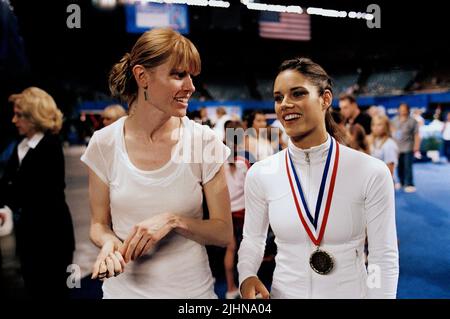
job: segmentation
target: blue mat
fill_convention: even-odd
[[[401,191],[396,192],[397,229],[399,241],[400,263],[400,274],[398,290],[398,298],[450,298],[450,164],[419,163],[414,165],[414,175],[417,193],[405,193]]]

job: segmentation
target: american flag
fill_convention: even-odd
[[[259,28],[259,35],[264,38],[278,39],[295,40],[307,41],[311,39],[310,28],[310,16],[305,13],[300,14],[294,13],[282,13],[264,11],[260,13]]]

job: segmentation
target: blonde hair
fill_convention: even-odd
[[[113,104],[115,105],[110,105],[105,108],[102,115],[103,117],[107,117],[108,116],[113,122],[126,115],[126,111],[125,110],[122,106],[118,104]]]
[[[9,101],[11,102],[22,111],[25,118],[30,121],[36,130],[44,133],[48,131],[55,135],[61,131],[63,115],[57,106],[53,98],[48,93],[41,89],[36,87],[30,87],[18,94],[14,94],[9,97]]]
[[[382,122],[384,130],[383,129],[384,135],[382,136],[386,138],[391,137],[391,131],[389,118],[385,115],[377,115],[372,118],[372,123],[373,123],[378,120]]]
[[[129,106],[135,101],[138,91],[137,83],[133,75],[132,70],[135,65],[142,65],[143,67],[151,69],[170,61],[171,67],[182,66],[185,70],[194,75],[198,75],[201,70],[201,61],[198,51],[191,41],[172,29],[168,28],[158,28],[146,32],[140,36],[130,53],[126,53],[119,62],[114,65],[109,75],[109,87],[113,96],[127,102]]]

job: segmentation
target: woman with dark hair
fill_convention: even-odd
[[[351,125],[349,130],[350,136],[350,142],[348,146],[356,150],[363,152],[367,154],[370,154],[370,148],[367,136],[363,127],[359,124],[355,123],[356,124]]]
[[[190,40],[170,29],[154,29],[143,34],[131,50],[112,69],[109,80],[111,92],[129,104],[129,116],[125,116],[94,134],[82,159],[89,168],[89,187],[91,210],[91,239],[101,250],[93,267],[93,278],[106,279],[103,285],[104,298],[217,298],[214,292],[214,283],[207,256],[205,245],[227,246],[233,237],[229,196],[223,166],[231,151],[215,135],[211,129],[186,118],[188,102],[195,89],[192,78],[200,73],[200,55]],[[209,209],[209,219],[202,220],[203,190]]]
[[[275,111],[290,138],[288,148],[262,161],[255,163],[247,173],[245,189],[245,207],[246,213],[243,236],[239,252],[238,267],[241,293],[244,298],[255,298],[259,293],[264,298],[366,298],[395,298],[398,278],[398,255],[395,220],[394,190],[392,180],[387,166],[379,160],[340,144],[342,132],[334,122],[330,113],[332,98],[332,85],[329,77],[322,67],[305,57],[284,61],[274,82]],[[276,264],[270,293],[257,276],[264,252],[267,230],[270,225],[273,230],[277,247]],[[377,279],[366,284],[368,275],[365,265],[364,250],[366,227],[369,240],[369,270]]]

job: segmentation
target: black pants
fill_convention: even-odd
[[[33,252],[21,253],[20,258],[22,274],[25,286],[27,297],[34,299],[68,299],[70,291],[67,285],[67,278],[71,275],[67,271],[67,267],[72,263],[73,255],[73,251],[65,252],[58,251],[56,246],[51,254],[37,250]]]
[[[444,140],[444,153],[447,158],[447,159],[450,163],[450,140]]]
[[[413,172],[412,168],[414,157],[412,150],[411,152],[400,153],[399,157],[399,161],[397,169],[398,171],[398,176],[400,180],[400,183],[404,186],[414,186],[413,179]]]

